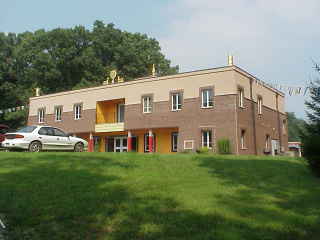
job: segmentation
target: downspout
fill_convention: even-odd
[[[278,121],[278,126],[279,142],[279,148],[280,146],[279,152],[281,152],[282,146],[282,140],[281,125],[280,115],[279,108],[279,104],[278,99],[279,95],[280,94],[276,93],[276,106]]]
[[[251,77],[250,82],[250,91],[251,105],[252,117],[253,127],[253,131],[254,147],[254,151],[255,155],[258,155],[257,145],[257,141],[256,124],[256,120],[255,107],[255,103],[253,97],[253,86],[252,88],[253,83],[253,79]]]

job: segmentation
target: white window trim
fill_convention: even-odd
[[[81,119],[82,118],[81,114],[82,116],[82,104],[75,104],[74,107],[74,119],[77,120]],[[80,111],[79,109],[80,107]]]
[[[211,89],[205,89],[201,90],[201,108],[213,108],[214,103],[213,102],[213,90]],[[207,93],[208,93],[207,95],[209,95],[209,92],[211,91],[211,98],[212,106],[209,105],[210,102],[209,97],[210,96],[207,96],[206,106],[204,106],[204,94]]]
[[[244,89],[243,88],[239,88],[238,92],[239,90],[239,107],[244,108]]]
[[[178,136],[179,136],[178,132],[174,132],[173,134],[172,132],[171,139],[172,142],[171,143],[171,148],[172,152],[177,152],[178,150]],[[176,148],[174,148],[175,144],[174,143],[174,137],[177,137],[177,141]]]
[[[246,132],[243,128],[241,131],[240,139],[240,143],[241,149],[246,149],[245,138]]]
[[[174,111],[180,111],[182,108],[182,95],[179,93],[173,93],[171,97],[171,107],[172,105],[171,110]],[[174,98],[176,98],[175,101],[176,99],[176,104],[174,104]],[[180,101],[181,103],[179,104],[179,97],[181,101]]]
[[[262,97],[258,97],[258,114],[261,115],[262,115]]]
[[[39,108],[38,111],[38,123],[44,123],[45,112],[45,108]]]
[[[151,96],[144,96],[143,99],[143,113],[151,113],[152,111],[152,100]],[[146,103],[145,104],[145,99],[147,99]]]
[[[193,150],[194,148],[194,140],[184,140],[184,150]],[[189,148],[187,148],[187,144],[188,144],[191,143],[191,147]]]
[[[55,109],[55,121],[58,122],[62,121],[62,106],[56,106]],[[58,117],[59,115],[59,119]]]
[[[211,139],[212,137],[212,131],[210,130],[206,130],[202,131],[202,147],[207,147],[205,148],[211,149],[212,147],[212,139],[211,140],[210,137],[211,134]],[[204,133],[208,133],[206,135],[206,139],[204,137]],[[211,147],[210,145],[211,142]],[[206,140],[206,142],[204,141]]]

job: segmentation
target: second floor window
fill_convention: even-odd
[[[238,90],[239,102],[239,107],[244,107],[244,89],[243,88],[239,88]]]
[[[202,102],[201,107],[206,108],[213,107],[213,93],[212,89],[206,89],[201,91],[203,92],[201,93],[202,97]]]
[[[44,123],[45,109],[44,108],[40,108],[39,110],[38,108],[38,123]]]
[[[55,106],[55,121],[61,121],[62,119],[62,107],[61,106],[57,106],[56,108]]]
[[[265,150],[269,150],[270,146],[270,135],[266,135],[265,142]]]
[[[82,115],[81,117],[82,113],[82,104],[75,104],[74,107],[74,116],[75,120],[81,119]]]
[[[174,111],[181,110],[182,108],[182,94],[180,93],[176,93],[172,94],[172,111]]]
[[[202,131],[202,147],[211,148],[212,148],[212,131],[208,130],[204,131]]]
[[[150,96],[146,96],[144,97],[143,98],[143,113],[151,113],[152,111],[152,98]]]
[[[262,97],[258,97],[258,114],[262,114]]]
[[[117,107],[117,122],[120,123],[124,122],[125,106],[124,104],[118,104]]]

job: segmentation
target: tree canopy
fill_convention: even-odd
[[[109,71],[117,69],[118,73],[127,80],[150,75],[150,65],[155,64],[158,75],[170,75],[178,72],[178,66],[171,67],[170,62],[161,52],[159,42],[155,39],[139,33],[131,33],[117,29],[113,24],[106,24],[97,20],[90,31],[81,25],[73,28],[59,28],[48,31],[41,29],[34,32],[28,32],[17,34],[12,33],[6,34],[0,32],[0,110],[27,104],[29,97],[34,95],[34,88],[40,87],[44,94],[99,85],[105,80]],[[15,127],[22,124],[23,113],[0,114],[0,122],[9,122]]]
[[[301,131],[304,131],[305,127],[305,121],[296,117],[294,112],[287,112],[288,124],[288,137],[289,142],[300,142],[301,140]]]
[[[310,167],[314,173],[320,176],[320,80],[319,78],[312,82],[310,87],[311,91],[310,100],[305,102],[308,109],[307,115],[309,120],[306,124],[306,129],[302,136],[303,150],[304,155]],[[315,65],[316,70],[319,75],[320,73],[320,69],[319,65]]]

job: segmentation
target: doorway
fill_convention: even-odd
[[[128,148],[127,143],[127,137],[115,137],[114,140],[114,152],[127,152]]]

